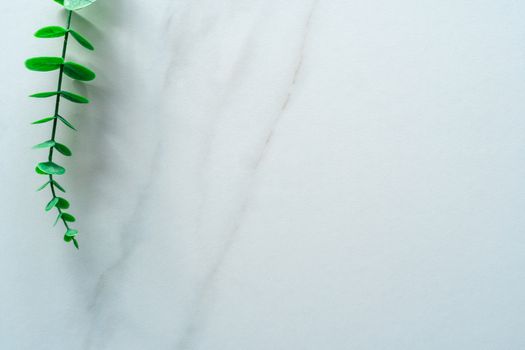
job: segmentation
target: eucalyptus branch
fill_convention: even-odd
[[[60,104],[63,98],[72,102],[82,104],[89,103],[88,99],[82,96],[62,89],[64,74],[72,79],[80,81],[91,81],[96,77],[95,73],[89,69],[75,62],[65,62],[70,35],[81,45],[88,50],[94,50],[93,45],[83,36],[71,28],[73,11],[91,4],[95,0],[54,0],[67,8],[67,22],[66,27],[50,26],[39,29],[34,35],[38,38],[55,38],[64,37],[61,57],[35,57],[27,60],[25,64],[28,69],[35,71],[46,72],[59,70],[57,91],[36,93],[29,97],[41,98],[56,97],[55,109],[52,116],[35,121],[31,124],[41,124],[52,122],[51,138],[33,147],[39,149],[49,148],[48,158],[47,162],[40,162],[35,169],[37,173],[48,177],[48,181],[36,191],[41,191],[49,185],[52,197],[44,209],[49,211],[55,208],[58,213],[55,223],[62,222],[66,231],[64,237],[65,242],[72,242],[78,250],[79,246],[77,239],[78,230],[71,228],[70,224],[76,221],[75,217],[66,211],[70,206],[69,202],[64,198],[57,195],[57,191],[66,192],[62,186],[53,177],[65,174],[66,169],[54,162],[53,156],[55,150],[65,156],[71,156],[72,152],[67,146],[56,141],[56,134],[59,121],[71,129],[76,130],[70,122],[59,114],[60,110]]]

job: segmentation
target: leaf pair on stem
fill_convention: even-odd
[[[86,38],[76,31],[71,29],[67,29],[59,26],[48,26],[40,29],[35,33],[35,37],[40,38],[56,38],[65,36],[65,34],[69,32],[74,39],[81,45],[85,48],[89,50],[94,50],[93,46]]]
[[[76,80],[83,81],[89,81],[94,80],[96,76],[94,72],[78,63],[72,62],[66,62],[60,57],[33,57],[35,58],[28,59],[25,64],[28,69],[35,71],[46,72],[53,71],[58,69],[63,68],[63,73],[69,77]]]

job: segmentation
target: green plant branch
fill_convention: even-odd
[[[33,124],[40,124],[52,122],[51,138],[35,146],[36,149],[49,148],[47,162],[39,162],[35,170],[38,174],[48,176],[48,181],[37,190],[42,190],[49,185],[51,190],[52,198],[45,208],[46,212],[56,208],[58,212],[55,225],[61,220],[66,229],[64,240],[68,242],[72,242],[77,249],[79,248],[77,238],[78,230],[70,228],[70,224],[76,221],[74,216],[64,211],[70,207],[69,201],[57,195],[57,190],[65,192],[61,185],[55,180],[55,175],[62,175],[66,172],[65,168],[53,162],[55,150],[65,156],[71,156],[73,152],[65,145],[57,142],[57,129],[59,121],[71,129],[76,130],[73,125],[59,114],[62,98],[74,103],[83,104],[90,102],[87,98],[71,92],[63,90],[63,80],[65,75],[74,80],[83,81],[91,81],[97,76],[94,72],[78,63],[65,61],[69,39],[73,38],[83,47],[88,50],[94,50],[93,45],[83,36],[71,28],[73,11],[90,5],[96,0],[65,0],[65,2],[57,1],[67,9],[67,22],[66,27],[54,26],[48,26],[40,29],[34,34],[38,38],[55,38],[64,37],[61,57],[34,57],[26,60],[25,65],[29,70],[41,72],[59,71],[57,91],[40,92],[30,96],[37,98],[56,98],[55,108],[52,116],[35,121]]]
[[[62,53],[61,57],[34,57],[26,60],[25,65],[29,70],[41,72],[59,71],[57,89],[56,91],[39,92],[29,96],[36,98],[47,98],[56,97],[54,115],[36,121],[31,124],[40,124],[52,122],[51,138],[33,147],[38,149],[49,148],[47,162],[39,162],[35,170],[38,174],[47,176],[49,180],[36,191],[42,190],[49,185],[53,197],[46,206],[44,210],[49,211],[56,207],[58,214],[55,225],[61,220],[66,229],[64,240],[68,242],[72,242],[78,250],[79,246],[77,239],[78,230],[70,228],[71,223],[76,221],[76,217],[64,211],[71,206],[66,199],[57,195],[57,190],[65,192],[64,188],[55,180],[55,176],[65,174],[66,169],[53,161],[55,150],[65,156],[71,156],[72,152],[67,146],[56,141],[58,123],[59,121],[71,129],[76,130],[74,126],[59,114],[62,98],[71,102],[79,104],[89,103],[89,99],[77,94],[63,90],[63,80],[65,75],[74,80],[81,81],[91,81],[97,76],[94,72],[78,63],[65,61],[67,53],[69,39],[73,38],[78,44],[88,50],[94,50],[93,45],[82,35],[71,28],[73,12],[91,4],[96,0],[54,0],[67,9],[67,22],[66,27],[56,26],[49,26],[39,29],[34,36],[38,38],[57,38],[64,37],[63,42]]]
[[[69,32],[71,28],[71,24],[73,11],[67,9],[67,19],[66,32],[64,36],[64,39],[61,58],[65,60],[66,56],[69,36]],[[52,128],[52,132],[51,141],[55,141],[57,128],[61,97],[61,94],[57,94],[56,99],[54,117]],[[64,73],[64,66],[63,63],[60,67],[58,80],[57,91],[58,92],[62,90],[63,77]],[[55,187],[55,184],[53,180],[53,175],[49,174],[49,182],[52,195],[53,199],[57,198]],[[62,216],[63,213],[61,208],[56,207],[59,217],[65,226],[66,230],[70,230],[69,224],[67,222]],[[50,147],[49,152],[48,159],[51,163],[53,160],[54,147]],[[75,237],[72,237],[72,240],[78,249],[78,242]]]

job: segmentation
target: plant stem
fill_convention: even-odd
[[[51,140],[55,141],[58,119],[60,105],[61,95],[62,94],[58,93],[56,97],[56,101],[55,108]],[[69,31],[71,26],[72,15],[72,11],[68,9],[67,24],[67,30],[64,36],[64,41],[62,51],[62,59],[65,60],[67,49],[69,35]],[[63,77],[64,71],[64,65],[61,65],[59,72],[57,91],[60,92],[62,88]],[[50,182],[50,186],[53,197],[53,199],[57,197],[55,188],[53,180],[53,175],[49,175]],[[52,163],[54,147],[50,147],[49,152],[48,160]],[[67,230],[69,230],[69,226],[67,222],[62,218],[62,220]],[[62,214],[62,210],[57,207],[60,216]]]
[[[66,33],[65,33],[63,46],[62,53],[62,59],[65,59],[66,55],[69,35],[69,30],[71,25],[72,11],[68,10],[67,29]],[[59,111],[61,95],[57,94],[56,100],[54,118],[52,132],[52,140],[54,141],[55,139],[58,119],[57,118]],[[59,72],[57,91],[60,92],[62,87],[63,75],[64,67],[65,66],[61,65]],[[49,161],[52,161],[53,152],[54,148],[51,146],[49,153]]]

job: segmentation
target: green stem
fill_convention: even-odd
[[[61,97],[61,93],[57,94],[55,108],[51,140],[55,141],[58,119]],[[67,26],[67,30],[64,37],[64,41],[62,51],[62,59],[65,60],[67,49],[69,35],[69,31],[71,26],[72,15],[72,11],[68,9]],[[60,92],[62,88],[63,77],[64,71],[64,67],[62,64],[59,71],[58,85],[57,88],[57,92]],[[55,187],[53,181],[53,175],[49,175],[50,182],[50,186],[53,197],[53,199],[57,197]],[[54,147],[50,147],[49,152],[48,160],[52,163]],[[62,218],[62,220],[67,230],[69,230],[69,226],[67,222]],[[62,210],[57,207],[60,216],[62,214]]]
[[[63,46],[62,53],[62,59],[65,60],[67,49],[69,34],[70,26],[71,28],[72,11],[68,10],[67,29],[66,33],[65,33]],[[55,118],[53,122],[52,135],[53,142],[55,139],[58,119],[57,118],[59,111],[61,96],[59,92],[56,98],[55,110],[54,115]],[[62,88],[63,77],[64,67],[62,64],[59,71],[59,77],[58,82],[57,91],[60,92]],[[51,147],[49,153],[49,161],[52,161],[53,151],[54,147]]]

